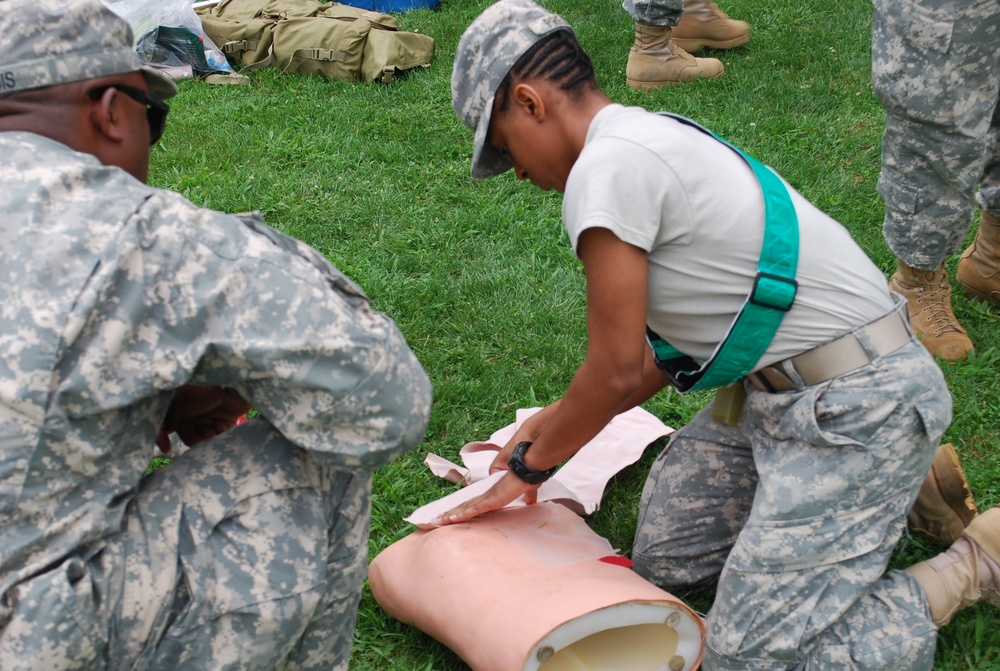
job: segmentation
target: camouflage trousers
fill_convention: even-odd
[[[683,0],[623,0],[622,6],[631,17],[635,21],[650,25],[667,26],[676,26],[682,17],[684,4]]]
[[[979,207],[1000,217],[1000,3],[994,0],[874,0],[875,12],[873,31],[873,84],[887,114],[882,149],[882,169],[877,188],[887,206],[883,226],[888,245],[896,256],[911,266],[929,270],[963,247],[972,219],[977,183]]]
[[[780,393],[764,393],[745,382],[747,396],[738,427],[715,423],[708,407],[675,434],[650,471],[643,493],[632,557],[636,572],[668,590],[719,583],[708,619],[704,670],[812,669],[931,670],[937,637],[922,590],[908,572],[884,570],[905,525],[905,519],[951,418],[951,398],[938,366],[915,339],[900,349],[857,370],[821,384]]]
[[[265,421],[252,420],[184,453],[176,461],[147,478],[136,498],[128,505],[123,535],[104,549],[98,561],[112,577],[106,669],[185,670],[207,669],[248,670],[347,670],[360,593],[367,569],[371,484],[370,474],[345,472],[318,465],[307,453],[286,440]]]

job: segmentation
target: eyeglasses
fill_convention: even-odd
[[[108,89],[115,89],[142,104],[146,105],[147,120],[149,125],[151,146],[159,140],[163,133],[165,126],[166,118],[170,108],[166,103],[143,90],[129,86],[118,84],[113,84],[92,89],[87,92],[87,96],[93,100],[99,100]]]

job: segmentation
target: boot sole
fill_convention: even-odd
[[[648,91],[680,85],[687,82],[676,81],[646,82],[629,79],[627,79],[627,84],[629,88],[638,91]]]
[[[979,513],[956,452],[950,443],[945,443],[939,447],[931,468],[908,518],[909,527],[912,532],[943,545],[950,545],[956,541],[964,530]],[[928,506],[928,500],[932,495],[935,500]],[[924,495],[925,490],[929,490],[928,495]],[[950,515],[943,511],[951,511]]]
[[[939,448],[942,454],[933,472],[944,502],[968,525],[978,514],[974,499],[956,451],[950,443],[946,443]]]
[[[749,32],[748,34],[727,40],[695,39],[689,39],[679,38],[675,35],[671,38],[675,44],[689,53],[693,53],[707,47],[712,49],[723,50],[734,48],[747,43],[750,39]]]
[[[629,88],[638,91],[650,91],[658,89],[680,85],[693,83],[700,80],[708,80],[720,78],[725,72],[720,72],[719,74],[711,77],[697,77],[688,81],[673,80],[655,81],[641,81],[627,78],[627,84]]]

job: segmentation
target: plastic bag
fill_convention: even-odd
[[[204,32],[201,22],[190,0],[102,0],[103,4],[127,21],[132,27],[136,52],[141,62],[165,69],[180,68],[188,65],[198,76],[221,73],[230,75],[233,71],[220,50]]]

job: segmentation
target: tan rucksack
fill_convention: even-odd
[[[391,82],[402,71],[431,64],[435,46],[434,38],[415,32],[403,31],[395,18],[388,14],[369,11],[337,3],[322,3],[315,0],[224,0],[216,5],[199,11],[205,33],[216,43],[234,66],[245,70],[273,66],[285,72],[317,73],[334,79]]]

